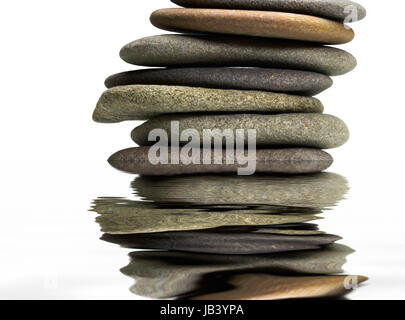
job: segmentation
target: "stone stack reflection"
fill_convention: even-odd
[[[130,264],[122,269],[123,273],[135,279],[137,283],[130,289],[137,295],[160,299],[174,298],[189,299],[273,299],[342,297],[364,281],[366,277],[341,274],[347,257],[355,251],[344,245],[335,243],[342,238],[322,232],[314,222],[343,199],[349,188],[346,178],[332,173],[320,173],[311,175],[297,176],[256,175],[248,177],[228,175],[210,175],[163,177],[138,176],[132,183],[134,193],[142,200],[132,200],[120,198],[99,198],[94,201],[92,210],[98,213],[97,221],[104,233],[103,240],[133,249],[152,249],[157,251],[136,251],[130,254]]]

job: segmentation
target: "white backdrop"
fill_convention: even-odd
[[[0,298],[103,299],[136,299],[128,290],[133,281],[118,271],[127,264],[129,251],[97,240],[101,234],[94,222],[95,214],[86,212],[92,199],[101,196],[131,196],[129,185],[133,177],[114,170],[105,161],[115,151],[134,145],[128,135],[137,123],[106,125],[92,123],[91,116],[95,105],[104,88],[103,81],[109,74],[134,69],[119,59],[119,50],[126,43],[145,36],[164,33],[149,24],[149,14],[156,9],[175,6],[168,0],[140,1],[126,0],[108,1],[104,0],[88,1],[14,0],[0,3],[1,42],[0,77],[2,122],[0,127],[2,144],[0,177],[2,202],[0,244]],[[331,152],[336,162],[330,170],[348,178],[351,186],[350,195],[337,209],[324,215],[326,219],[320,223],[322,230],[344,236],[341,242],[357,250],[346,266],[347,272],[366,275],[371,278],[367,286],[351,295],[352,299],[405,299],[405,212],[402,201],[404,197],[403,148],[405,105],[403,96],[404,52],[403,36],[405,3],[397,0],[370,0],[361,2],[368,9],[368,18],[352,25],[357,35],[353,42],[340,47],[352,53],[360,62],[356,70],[344,76],[334,78],[335,86],[318,96],[326,106],[326,112],[342,118],[350,126],[352,137],[348,144]]]

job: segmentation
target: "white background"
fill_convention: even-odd
[[[40,0],[34,1],[1,1],[0,8],[0,41],[1,167],[0,298],[99,299],[137,299],[129,291],[132,280],[119,273],[119,269],[127,264],[129,251],[98,240],[100,233],[93,213],[87,212],[91,200],[99,196],[131,196],[130,183],[134,177],[113,170],[106,162],[107,157],[116,151],[133,145],[128,133],[137,125],[132,122],[110,125],[92,123],[91,116],[95,105],[104,88],[103,81],[108,75],[135,68],[120,60],[118,53],[121,47],[130,41],[146,36],[165,33],[149,25],[149,14],[156,9],[175,6],[168,0],[140,1],[129,0],[65,1]],[[350,296],[354,299],[405,299],[405,227],[403,153],[405,131],[404,74],[404,2],[396,0],[363,0],[368,12],[366,20],[352,24],[357,36],[353,42],[341,47],[355,55],[359,63],[356,70],[344,76],[334,78],[335,86],[318,96],[326,106],[326,112],[342,118],[350,127],[352,135],[350,142],[341,148],[331,152],[336,161],[330,171],[346,176],[351,184],[350,196],[333,212],[328,212],[320,225],[323,230],[343,236],[343,242],[357,250],[346,266],[347,272],[370,276],[369,284]]]

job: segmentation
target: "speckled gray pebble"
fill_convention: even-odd
[[[226,89],[259,90],[313,96],[327,89],[332,86],[333,82],[331,78],[323,74],[313,72],[283,69],[245,68],[211,68],[185,68],[157,69],[139,70],[120,73],[111,76],[104,82],[107,88],[118,86],[139,84],[148,85],[168,85]]]
[[[98,102],[93,115],[94,121],[108,123],[129,120],[139,120],[148,119],[163,114],[207,112],[242,112],[281,113],[292,112],[319,113],[323,112],[323,104],[316,98],[261,91],[214,89],[179,86],[137,85],[130,85],[111,88],[104,92]]]
[[[348,0],[170,0],[174,3],[184,7],[195,8],[210,8],[233,9],[243,9],[254,10],[275,11],[297,13],[305,14],[322,17],[346,23],[353,22],[363,19],[366,15],[366,9],[359,4]]]
[[[322,149],[336,148],[344,144],[349,138],[349,130],[343,121],[333,116],[329,115],[311,113],[303,114],[278,114],[274,115],[262,114],[237,114],[215,115],[167,115],[158,117],[150,120],[133,130],[132,137],[137,144],[142,146],[155,144],[148,140],[149,133],[155,129],[163,129],[167,133],[170,143],[171,135],[171,129],[173,121],[178,121],[180,134],[184,131],[190,129],[197,130],[200,139],[192,141],[196,144],[203,144],[204,140],[204,131],[209,130],[220,130],[212,133],[214,137],[222,137],[223,145],[230,139],[234,140],[237,134],[236,130],[244,130],[244,142],[247,147],[249,130],[256,130],[256,146],[281,146],[310,147]],[[179,142],[185,144],[188,142]]]
[[[315,45],[308,43],[248,37],[242,37],[211,35],[160,35],[139,39],[123,47],[120,53],[122,59],[127,62],[136,65],[160,67],[187,66],[265,67],[304,70],[312,71],[334,76],[344,74],[354,69],[357,63],[355,58],[348,52],[332,47]]]
[[[226,159],[226,151],[221,150],[217,150],[218,153],[210,151],[212,160],[210,164],[203,164],[204,149],[199,150],[199,164],[186,164],[182,161],[176,164],[171,163],[172,155],[172,148],[164,148],[168,155],[169,164],[151,164],[160,162],[155,152],[150,153],[150,147],[141,147],[123,150],[116,153],[109,158],[109,163],[116,169],[129,173],[147,175],[176,175],[189,174],[212,173],[237,173],[239,168],[244,168],[248,163],[238,164],[236,160],[234,164],[227,164]],[[257,150],[255,158],[255,169],[253,173],[275,173],[296,174],[320,172],[329,168],[333,161],[332,157],[327,153],[321,150],[308,148],[292,148],[290,149],[273,149]],[[245,153],[246,158],[249,155]],[[159,153],[160,157],[162,148]]]

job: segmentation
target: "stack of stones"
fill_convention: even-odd
[[[338,148],[349,139],[349,131],[343,121],[324,112],[323,104],[315,96],[333,85],[331,77],[348,73],[356,67],[356,59],[348,52],[326,45],[347,43],[354,38],[354,32],[343,23],[362,19],[367,14],[362,6],[346,0],[171,0],[184,8],[158,10],[152,14],[151,21],[157,28],[184,33],[148,37],[130,43],[121,50],[121,58],[131,64],[152,68],[119,73],[108,78],[105,83],[108,89],[100,98],[93,116],[96,122],[113,123],[131,120],[148,120],[132,131],[132,139],[140,146],[120,151],[110,157],[109,161],[112,166],[124,172],[142,175],[134,180],[133,189],[147,202],[108,198],[95,200],[93,210],[100,214],[98,220],[105,234],[102,239],[130,248],[166,250],[150,254],[156,269],[144,270],[132,265],[126,270],[128,275],[147,279],[146,284],[160,286],[154,289],[140,284],[135,293],[161,298],[187,295],[196,290],[205,274],[202,270],[216,271],[205,266],[190,270],[198,254],[205,259],[211,254],[219,261],[259,261],[257,255],[281,253],[279,265],[276,256],[268,260],[268,271],[282,270],[298,274],[323,274],[320,278],[283,278],[271,274],[259,276],[255,273],[225,280],[240,285],[241,291],[218,298],[250,298],[244,295],[245,289],[260,283],[274,283],[275,288],[291,285],[292,289],[278,296],[293,298],[300,284],[311,288],[303,297],[325,296],[345,292],[345,277],[325,276],[341,272],[342,250],[328,247],[341,238],[323,233],[307,222],[317,219],[316,215],[336,204],[347,191],[346,180],[340,176],[321,172],[329,168],[334,159],[322,149]],[[229,141],[234,138],[231,154],[246,156],[246,150],[251,144],[251,131],[254,131],[254,159],[256,176],[237,176],[246,164],[229,161]],[[164,269],[169,256],[192,261],[178,266],[190,281],[184,283],[184,276],[174,270],[166,283],[158,275]],[[270,298],[279,295],[259,292],[254,298]],[[329,260],[334,251],[339,256],[332,268]],[[214,150],[213,140],[227,147]],[[205,140],[207,129],[210,133],[208,145]],[[321,294],[316,290],[319,286],[325,289]],[[318,261],[323,251],[326,258]],[[166,149],[168,157],[161,156]],[[288,263],[294,260],[294,268]]]
[[[112,156],[109,163],[116,168],[133,174],[160,175],[217,172],[234,172],[241,166],[227,163],[218,154],[213,164],[201,164],[203,160],[185,164],[171,161],[160,165],[148,147],[152,144],[149,135],[154,128],[166,130],[168,145],[177,137],[171,132],[173,121],[178,122],[180,134],[189,129],[197,130],[200,135],[197,144],[203,144],[203,131],[219,129],[222,134],[230,129],[233,136],[237,130],[244,130],[244,143],[248,143],[247,130],[256,129],[256,144],[259,149],[256,156],[256,172],[287,173],[311,173],[325,170],[333,163],[332,157],[321,149],[337,148],[349,139],[349,131],[343,121],[333,116],[323,114],[324,107],[320,101],[312,96],[324,91],[332,85],[331,76],[343,75],[356,67],[356,60],[350,53],[321,44],[345,44],[354,38],[354,31],[342,23],[345,19],[358,20],[365,16],[364,8],[350,1],[342,0],[277,0],[237,0],[174,0],[173,2],[188,8],[165,9],[154,12],[150,20],[157,28],[192,33],[154,36],[135,41],[125,46],[120,53],[122,59],[131,64],[161,68],[131,71],[114,75],[106,80],[107,91],[101,96],[94,113],[94,120],[100,122],[118,122],[128,120],[149,120],[132,132],[132,139],[142,147],[123,150]],[[179,143],[185,145],[190,137]]]

